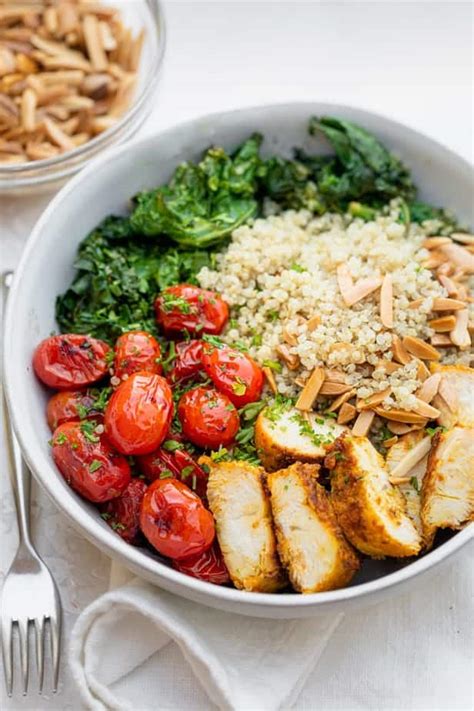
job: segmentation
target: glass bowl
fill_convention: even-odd
[[[82,145],[52,158],[9,165],[0,163],[0,194],[15,196],[30,195],[59,188],[67,179],[77,172],[92,158],[102,153],[111,146],[123,143],[130,139],[147,117],[153,107],[157,87],[159,83],[165,50],[166,36],[165,22],[161,0],[110,0],[110,4],[119,9],[125,25],[137,32],[142,28],[146,29],[138,76],[138,84],[133,102],[128,110],[114,126]]]

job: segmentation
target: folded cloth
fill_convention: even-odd
[[[280,620],[258,619],[220,611],[188,601],[135,578],[129,582],[103,595],[82,612],[72,632],[70,651],[70,666],[84,704],[95,711],[137,709],[136,698],[127,694],[127,687],[140,690],[140,711],[159,708],[156,685],[149,682],[154,670],[149,663],[151,657],[171,641],[177,645],[212,702],[222,709],[271,711],[290,706],[296,699],[309,674],[313,670],[329,639],[342,618],[341,614],[301,620]],[[113,565],[112,580],[116,583],[123,579],[123,573]]]

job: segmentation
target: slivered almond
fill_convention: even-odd
[[[430,340],[431,345],[438,348],[443,347],[450,347],[453,345],[449,336],[449,335],[438,333],[433,336]]]
[[[449,382],[446,378],[442,378],[438,390],[438,394],[444,401],[453,414],[457,411],[459,405],[457,392]]]
[[[115,50],[117,47],[117,42],[113,34],[109,23],[102,20],[98,22],[99,26],[99,33],[101,42],[103,49],[107,52]]]
[[[320,389],[320,394],[323,395],[334,396],[343,394],[351,390],[353,386],[342,383],[331,381],[325,380]]]
[[[342,394],[334,400],[331,404],[327,409],[328,412],[333,412],[338,410],[342,405],[353,397],[356,393],[355,389],[351,389],[351,390],[347,392]]]
[[[346,376],[344,372],[334,369],[330,369],[326,368],[325,371],[326,377],[326,381],[336,382],[337,383],[345,383]]]
[[[447,261],[449,257],[440,250],[432,250],[428,258],[422,262],[422,267],[425,269],[432,270],[436,269]]]
[[[438,237],[428,237],[423,241],[421,246],[429,250],[436,249],[441,246],[446,244],[450,244],[452,240],[448,237],[440,236]]]
[[[354,284],[353,285],[353,280],[346,264],[340,264],[337,268],[337,279],[340,292],[343,299],[346,305],[350,305],[350,298]]]
[[[413,424],[421,424],[425,422],[427,418],[413,411],[407,411],[396,408],[388,410],[381,407],[376,407],[375,412],[380,416],[386,419],[399,422]]]
[[[310,332],[316,329],[321,323],[321,317],[318,315],[313,315],[307,322],[307,328]]]
[[[440,318],[430,320],[428,323],[429,327],[438,332],[450,332],[455,327],[456,323],[456,317],[453,315],[447,315],[449,316],[438,317]],[[460,313],[463,311],[459,311],[456,313]]]
[[[36,124],[35,115],[37,99],[35,92],[28,87],[23,93],[21,101],[21,120],[23,128],[26,132],[30,132],[34,131]]]
[[[86,59],[73,56],[66,53],[62,55],[52,56],[46,56],[41,60],[43,65],[48,69],[54,69],[63,70],[72,69],[82,70],[88,72],[92,70],[92,65]]]
[[[377,368],[383,368],[388,375],[392,374],[401,368],[402,364],[387,360],[383,359],[378,361]]]
[[[457,242],[468,245],[474,245],[474,236],[473,234],[465,233],[452,233],[451,235],[451,239]]]
[[[438,391],[439,386],[441,379],[441,373],[435,373],[428,378],[427,378],[419,389],[415,393],[417,398],[427,403],[431,402]]]
[[[57,11],[55,7],[51,6],[45,9],[43,14],[43,18],[45,23],[46,29],[48,30],[49,34],[54,36],[57,32],[59,27]]]
[[[68,150],[72,150],[75,146],[75,145],[69,136],[61,130],[59,126],[55,122],[48,118],[44,118],[43,123],[47,133],[52,142],[61,148]]]
[[[262,370],[269,386],[273,393],[277,394],[278,391],[275,379],[274,374],[271,368],[264,366]]]
[[[128,67],[129,71],[136,72],[138,69],[141,52],[144,39],[144,34],[143,29],[134,40],[132,40],[128,61]]]
[[[463,247],[457,244],[450,243],[452,244],[440,246],[440,250],[449,260],[449,261],[463,269],[465,273],[470,274],[474,273],[474,256]]]
[[[400,338],[396,335],[394,335],[392,341],[392,350],[393,358],[401,364],[404,365],[408,364],[412,359],[402,342]]]
[[[471,338],[468,329],[469,317],[469,313],[468,309],[463,309],[456,312],[455,320],[456,319],[455,327],[450,332],[450,338],[453,344],[457,346],[462,350],[469,348],[471,344]]]
[[[446,261],[437,267],[436,272],[437,276],[445,275],[448,276],[452,273],[454,268],[452,264],[450,262]]]
[[[351,421],[356,417],[357,411],[355,407],[345,401],[342,405],[339,411],[337,419],[337,423],[342,425],[347,423]]]
[[[82,25],[87,52],[93,67],[96,71],[104,71],[108,65],[108,61],[102,44],[97,17],[93,15],[86,15],[83,20]]]
[[[432,311],[452,311],[459,310],[465,308],[465,303],[462,301],[454,299],[441,297],[436,297],[433,301]]]
[[[424,381],[429,377],[430,377],[431,373],[430,371],[422,360],[418,359],[416,359],[417,363],[417,379],[423,382]]]
[[[77,8],[73,3],[62,2],[58,4],[57,8],[58,22],[58,35],[61,37],[74,30],[79,21],[79,16]]]
[[[394,436],[384,440],[383,442],[383,446],[386,448],[390,448],[395,444],[398,442],[398,437],[399,436],[395,435]]]
[[[284,361],[289,370],[297,370],[300,364],[300,360],[298,356],[290,353],[288,348],[285,344],[281,344],[276,347],[276,351],[280,359]]]
[[[390,472],[390,479],[405,477],[429,452],[431,448],[431,436],[426,436],[413,446]]]
[[[361,279],[355,284],[348,298],[350,299],[344,298],[346,305],[351,306],[365,298],[376,290],[381,287],[382,281],[380,278],[374,277],[373,278]]]
[[[413,301],[408,304],[408,308],[413,310],[419,308],[422,304],[424,300],[420,298]]]
[[[436,419],[440,414],[440,410],[427,403],[422,400],[418,400],[416,405],[413,409],[413,413],[414,412],[422,417],[430,419]]]
[[[306,383],[297,400],[295,407],[300,410],[311,410],[314,403],[318,395],[325,378],[325,374],[324,369],[320,367],[316,367]]]
[[[407,352],[416,357],[422,360],[439,360],[441,355],[433,346],[418,338],[410,336],[403,337],[402,343]]]
[[[366,436],[370,430],[376,413],[372,410],[365,410],[360,412],[352,428],[352,434],[356,436]]]
[[[391,393],[391,386],[379,392],[375,393],[368,397],[364,399],[359,399],[356,404],[356,409],[359,411],[370,409],[381,404]]]
[[[290,333],[285,329],[284,328],[282,335],[283,339],[287,344],[291,346],[295,346],[298,344],[298,340],[296,336],[294,334]]]
[[[389,479],[390,483],[395,486],[406,484],[410,482],[410,477],[406,476],[398,477],[394,477],[390,474]]]
[[[393,291],[392,278],[390,274],[386,274],[383,279],[381,287],[380,298],[380,313],[382,324],[387,328],[391,329],[393,326]]]
[[[394,434],[398,436],[402,436],[409,433],[409,432],[416,431],[423,428],[427,422],[426,418],[421,424],[408,424],[395,421],[388,421],[387,426],[388,430]]]

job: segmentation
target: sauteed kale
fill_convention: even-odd
[[[336,118],[325,117],[310,119],[309,132],[313,135],[323,133],[334,151],[333,155],[310,155],[297,148],[293,159],[260,156],[262,136],[255,133],[231,154],[218,147],[208,148],[199,164],[184,163],[178,167],[168,184],[140,193],[133,199],[131,214],[125,217],[109,216],[81,244],[76,262],[77,274],[70,288],[57,299],[56,316],[61,330],[90,334],[112,342],[121,333],[137,328],[155,331],[151,298],[165,287],[182,282],[194,283],[196,275],[202,267],[213,263],[217,249],[224,246],[235,228],[262,213],[264,198],[269,198],[286,208],[307,208],[320,215],[327,211],[350,212],[365,219],[372,219],[375,210],[396,196],[405,200],[403,221],[419,222],[435,218],[441,220],[449,231],[455,225],[443,211],[415,200],[416,191],[407,168],[373,136],[356,124]]]

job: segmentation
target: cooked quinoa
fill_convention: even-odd
[[[343,371],[346,383],[355,387],[358,398],[365,398],[391,386],[391,395],[384,400],[384,406],[411,410],[416,403],[414,393],[422,382],[417,379],[417,361],[412,361],[391,375],[378,365],[381,359],[392,360],[392,334],[430,339],[434,332],[428,325],[433,298],[447,296],[446,290],[422,264],[430,253],[420,245],[426,237],[436,233],[437,224],[411,225],[407,234],[406,226],[399,221],[399,207],[395,200],[373,221],[367,222],[350,216],[329,213],[317,218],[308,211],[288,211],[272,215],[236,229],[228,248],[218,256],[216,270],[202,269],[198,276],[200,286],[218,291],[231,307],[232,318],[223,339],[231,343],[241,340],[259,363],[278,359],[276,348],[286,341],[289,354],[298,357],[300,366],[291,371],[282,363],[281,372],[274,372],[279,393],[294,397],[299,389],[294,379],[304,382],[317,365]],[[393,329],[387,331],[380,319],[379,289],[349,308],[344,304],[335,272],[340,264],[346,264],[354,280],[391,274],[393,283]],[[319,315],[322,322],[311,331],[307,320]],[[408,309],[410,302],[422,298],[420,308]],[[457,352],[457,362],[463,357]]]

